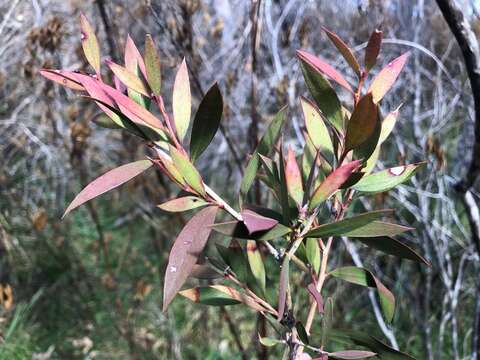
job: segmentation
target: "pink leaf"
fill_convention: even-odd
[[[136,72],[136,67],[138,66],[140,70],[144,77],[146,77],[146,70],[144,61],[139,51],[131,37],[128,34],[127,39],[125,46],[125,54],[124,58],[125,62],[125,67],[132,72]]]
[[[249,233],[251,234],[255,232],[268,230],[272,228],[279,223],[277,220],[263,216],[251,210],[246,209],[241,212],[244,224],[247,228]]]
[[[169,259],[165,275],[164,286],[163,311],[165,312],[171,302],[190,274],[194,267],[200,254],[205,246],[212,229],[210,226],[214,223],[218,207],[214,206],[210,206],[200,211],[194,216],[190,220],[182,230],[175,241],[170,252]]]
[[[288,151],[286,164],[285,169],[286,182],[289,195],[290,195],[295,202],[299,208],[302,204],[304,191],[303,191],[302,176],[295,158],[295,154],[291,148],[289,148]]]
[[[141,160],[121,166],[109,171],[103,175],[94,180],[81,191],[70,204],[66,210],[62,218],[63,218],[70,212],[84,203],[121,185],[140,174],[152,166],[152,162],[148,160]]]
[[[48,79],[58,83],[74,90],[84,91],[85,89],[79,82],[75,80],[75,73],[67,71],[61,70],[42,69],[38,72],[43,76]]]
[[[300,58],[308,63],[321,73],[327,76],[353,94],[353,91],[349,83],[345,79],[337,70],[327,63],[319,58],[302,50],[298,50],[297,54]]]
[[[409,51],[391,62],[384,68],[380,72],[374,79],[370,85],[368,92],[372,92],[374,103],[378,103],[381,100],[394,84],[399,75],[403,68],[409,56]]]
[[[176,76],[173,91],[173,97],[172,102],[174,121],[175,126],[178,137],[182,143],[189,127],[191,114],[191,100],[190,85],[187,66],[184,58]]]

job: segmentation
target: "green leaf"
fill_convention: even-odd
[[[319,272],[321,256],[320,253],[320,248],[318,243],[318,239],[314,238],[307,238],[306,243],[306,256],[309,263],[317,275]]]
[[[223,100],[217,82],[207,91],[199,106],[193,122],[190,143],[190,150],[191,158],[193,162],[198,158],[209,145],[217,131],[221,120],[223,109]]]
[[[203,196],[207,196],[205,190],[201,176],[198,171],[190,161],[188,157],[172,146],[169,146],[171,156],[174,164],[177,169],[186,182],[194,191]]]
[[[328,81],[306,58],[299,55],[302,71],[308,88],[315,102],[324,115],[330,122],[333,125],[343,133],[343,120],[340,100],[332,87]]]
[[[351,266],[338,268],[329,273],[335,277],[340,278],[351,283],[367,287],[376,288],[378,293],[382,312],[387,322],[391,323],[393,319],[395,307],[395,299],[392,293],[369,271],[363,268]]]
[[[130,71],[124,67],[113,62],[109,60],[106,62],[110,69],[121,82],[129,89],[131,89],[138,93],[139,93],[148,97],[149,93],[147,89],[141,79],[135,74]]]
[[[400,104],[395,110],[391,112],[386,116],[382,122],[380,138],[379,139],[379,143],[382,144],[388,137],[391,133],[392,132],[397,120],[399,114],[400,108],[401,108],[403,104]]]
[[[341,236],[346,234],[384,216],[393,212],[393,210],[378,210],[374,211],[368,212],[359,215],[342,220],[331,223],[323,224],[319,226],[314,228],[305,234],[305,237],[318,237]]]
[[[322,319],[321,343],[322,348],[323,347],[327,344],[328,339],[330,335],[330,331],[332,326],[333,320],[333,305],[334,307],[333,299],[332,297],[328,297],[325,302],[324,311]]]
[[[408,180],[421,168],[427,163],[422,161],[421,163],[399,166],[391,168],[365,176],[358,183],[353,186],[355,190],[366,193],[378,193],[387,191]]]
[[[291,148],[289,148],[288,151],[285,169],[286,186],[287,186],[288,193],[295,202],[299,208],[300,206],[301,208],[304,194],[303,189],[302,176],[300,170],[296,161],[295,154]]]
[[[161,61],[152,38],[150,34],[147,34],[145,38],[144,60],[145,64],[146,76],[147,81],[152,91],[155,96],[160,96],[161,88]]]
[[[354,344],[365,347],[371,350],[376,353],[378,358],[382,360],[415,360],[414,358],[405,353],[396,350],[392,348],[376,338],[370,335],[364,331],[357,331],[334,329],[330,329],[330,335],[332,340],[341,341],[341,342],[348,341]]]
[[[365,238],[354,238],[351,240],[359,241],[365,245],[369,247],[380,251],[393,256],[410,260],[417,262],[426,264],[428,266],[432,265],[424,258],[408,246],[397,240],[390,237],[367,237]]]
[[[328,352],[328,356],[334,359],[343,359],[348,360],[363,359],[372,357],[377,355],[376,353],[368,351],[360,350],[343,350],[345,351],[340,351],[329,353]]]
[[[253,183],[258,171],[260,164],[259,154],[266,156],[270,153],[279,138],[283,124],[285,120],[286,107],[283,107],[276,115],[272,121],[268,126],[264,134],[246,167],[240,187],[240,203],[242,204],[247,195],[247,194]]]
[[[374,221],[353,230],[345,233],[344,235],[350,237],[368,237],[391,236],[395,236],[407,231],[413,230],[413,228],[395,224],[379,221]]]
[[[356,106],[348,123],[345,141],[345,151],[351,150],[363,144],[371,135],[374,132],[377,121],[377,107],[373,100],[372,94],[370,93],[361,98]]]
[[[333,146],[328,129],[321,115],[314,105],[304,98],[301,98],[301,103],[305,120],[305,122],[308,134],[312,142],[316,149],[321,151],[324,156],[330,159],[332,159],[334,155],[334,150]]]
[[[203,304],[207,305],[218,306],[224,306],[240,304],[241,302],[232,298],[230,295],[225,292],[216,289],[212,287],[199,287],[183,290],[178,293],[194,302]]]
[[[98,42],[93,29],[83,13],[80,16],[81,40],[83,50],[86,58],[88,62],[94,69],[97,74],[100,74],[100,52]]]
[[[279,287],[278,310],[278,320],[283,320],[284,314],[286,307],[287,293],[289,286],[289,270],[290,260],[289,256],[284,256],[281,267],[281,270],[279,280]]]
[[[212,227],[215,231],[228,236],[240,239],[248,239],[260,241],[264,241],[271,240],[282,237],[291,232],[291,229],[281,224],[277,224],[271,229],[267,231],[259,232],[253,233],[255,234],[250,234],[243,222],[235,221],[229,221],[231,222],[226,222],[214,224]]]
[[[266,277],[265,268],[261,253],[255,240],[247,240],[246,250],[248,262],[253,275],[260,287],[264,294],[265,293],[266,287]]]
[[[186,135],[190,124],[191,110],[191,97],[189,77],[186,62],[184,58],[176,75],[173,90],[173,97],[172,102],[174,122],[176,131],[180,142],[182,142]]]
[[[349,65],[354,71],[359,78],[361,74],[360,66],[357,60],[352,51],[340,37],[336,34],[330,31],[324,27],[322,27],[323,30],[336,47],[346,61]]]
[[[120,129],[125,128],[119,125],[114,121],[107,115],[103,113],[99,113],[101,114],[98,114],[92,118],[92,122],[99,126],[103,128],[114,129]]]
[[[295,325],[299,338],[303,343],[309,345],[310,341],[309,342],[309,337],[305,328],[301,322],[299,321],[297,321]]]
[[[282,340],[266,337],[260,337],[259,335],[259,340],[262,345],[266,347],[272,347],[278,344],[281,344],[285,342]]]
[[[186,196],[170,200],[156,206],[165,211],[172,212],[181,212],[191,210],[200,207],[208,205],[209,203],[202,199],[195,196]]]

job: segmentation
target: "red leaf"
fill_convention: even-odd
[[[380,72],[375,78],[370,85],[368,92],[372,92],[374,103],[378,103],[390,89],[392,87],[403,68],[409,56],[409,51],[391,62],[384,68]]]
[[[289,194],[299,207],[302,205],[303,197],[304,192],[303,191],[302,176],[295,158],[295,154],[291,148],[289,148],[288,151],[286,164],[285,169],[286,182],[288,191]]]
[[[88,201],[119,186],[145,171],[152,166],[152,162],[148,160],[141,160],[121,166],[109,171],[103,175],[94,180],[81,191],[70,204],[62,217],[63,218],[71,211]]]
[[[345,79],[337,70],[327,63],[319,58],[302,50],[297,50],[298,57],[308,63],[317,70],[323,74],[327,76],[353,94],[353,91],[350,85]]]
[[[345,183],[353,172],[359,168],[361,164],[361,160],[356,160],[341,166],[338,168],[329,175],[317,188],[314,193],[310,202],[309,208],[311,210],[321,203],[327,199]]]
[[[198,257],[204,248],[212,229],[210,226],[214,223],[218,207],[214,206],[210,206],[200,211],[194,216],[190,220],[182,230],[175,241],[170,252],[169,259],[165,275],[164,286],[163,311],[165,312],[171,302],[186,280],[195,266]]]
[[[329,38],[334,44],[349,65],[360,78],[361,73],[360,66],[357,60],[352,51],[344,41],[336,34],[323,27],[323,29]]]
[[[264,231],[269,230],[279,223],[277,220],[263,216],[249,209],[244,209],[241,213],[244,223],[248,230],[250,234],[260,231]]]
[[[317,310],[319,314],[323,314],[324,312],[324,303],[323,298],[316,288],[315,284],[314,283],[310,283],[307,288],[310,294],[313,298],[317,305]]]
[[[348,123],[345,141],[345,151],[351,150],[365,143],[370,137],[374,131],[377,124],[377,119],[378,111],[376,103],[374,102],[372,93],[369,93],[360,99],[354,110]]]
[[[365,52],[365,69],[367,73],[376,63],[379,52],[380,52],[381,44],[383,36],[383,32],[376,29],[371,35],[368,42]]]
[[[75,80],[75,73],[67,71],[61,70],[42,69],[38,72],[43,76],[48,79],[58,83],[74,90],[84,91],[85,89],[79,82]]]

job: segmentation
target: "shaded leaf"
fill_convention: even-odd
[[[333,307],[334,305],[332,297],[328,297],[326,300],[322,320],[321,343],[322,348],[325,346],[329,338],[332,325],[333,321]]]
[[[86,58],[88,62],[94,69],[97,74],[100,74],[100,52],[98,42],[93,29],[83,13],[80,16],[81,41],[83,50]]]
[[[184,58],[176,75],[173,90],[173,97],[172,104],[175,128],[180,142],[182,142],[186,134],[189,127],[191,114],[191,97],[189,77],[186,62]]]
[[[301,322],[299,321],[297,321],[295,325],[299,339],[305,344],[309,345],[310,341],[309,342],[309,337],[305,328]]]
[[[348,123],[345,141],[345,151],[351,150],[363,144],[372,134],[375,128],[377,120],[377,107],[373,101],[373,97],[371,93],[369,93],[361,98],[356,106]]]
[[[100,113],[92,118],[92,122],[101,127],[111,129],[122,129],[123,127],[119,125],[114,121],[107,115],[103,113]]]
[[[145,38],[144,60],[145,64],[146,76],[147,81],[152,91],[155,96],[160,96],[161,88],[161,62],[151,35],[147,34]]]
[[[214,269],[208,265],[204,264],[195,264],[189,276],[192,278],[203,280],[210,280],[222,278],[224,277],[224,274]]]
[[[360,66],[357,60],[352,51],[344,41],[336,34],[330,31],[324,27],[322,27],[323,30],[334,44],[343,57],[356,74],[360,77],[361,73]]]
[[[211,206],[201,210],[191,218],[182,230],[175,241],[170,252],[168,263],[165,274],[164,285],[163,310],[165,312],[176,294],[182,286],[194,267],[200,254],[205,246],[211,231],[210,225],[214,223],[218,207]]]
[[[139,161],[133,162],[116,168],[107,172],[94,180],[83,189],[74,199],[67,208],[62,217],[63,218],[70,212],[86,202],[119,186],[145,171],[153,165],[151,161],[147,160],[141,160]]]
[[[183,296],[189,299],[194,302],[199,303],[206,305],[219,306],[224,306],[240,304],[241,302],[231,297],[230,295],[223,291],[218,290],[212,287],[198,287],[184,290],[178,292],[178,294]]]
[[[278,310],[278,320],[283,319],[286,306],[286,302],[287,292],[289,285],[289,271],[290,259],[288,256],[284,256],[281,267],[279,282],[279,287]]]
[[[319,314],[323,314],[324,312],[324,303],[323,298],[317,289],[314,283],[310,283],[307,287],[307,289],[310,294],[316,303],[317,307],[317,311]]]
[[[249,233],[250,234],[255,233],[261,231],[271,230],[274,226],[278,224],[278,220],[263,216],[249,209],[244,209],[241,213],[244,223]]]
[[[190,150],[191,158],[193,162],[199,157],[208,146],[214,137],[219,127],[222,116],[223,108],[223,100],[217,82],[207,91],[199,106],[193,122],[190,143]]]
[[[330,274],[335,277],[340,278],[351,283],[367,287],[376,288],[378,293],[382,312],[387,322],[391,323],[393,319],[395,307],[395,299],[392,293],[369,271],[363,268],[351,266],[334,269]]]
[[[266,285],[266,277],[265,268],[261,253],[259,249],[255,240],[247,240],[246,250],[248,262],[252,273],[254,277],[259,285],[264,294],[265,293]]]
[[[85,91],[85,88],[81,84],[81,83],[75,80],[74,73],[72,72],[62,70],[40,69],[39,73],[46,78],[59,84],[74,90],[81,91]]]
[[[401,109],[402,104],[395,109],[395,110],[391,112],[386,116],[382,122],[380,138],[379,137],[379,142],[380,144],[384,142],[388,137],[391,133],[396,123],[399,113],[400,107]]]
[[[374,211],[368,212],[359,215],[342,220],[331,223],[323,224],[316,227],[311,230],[305,234],[305,237],[318,237],[341,236],[365,225],[384,216],[393,212],[393,210],[378,210]]]
[[[394,84],[399,75],[403,68],[409,56],[409,51],[391,62],[384,68],[380,72],[374,79],[370,85],[368,92],[371,92],[373,96],[373,102],[377,103],[381,100]]]
[[[173,212],[181,212],[194,209],[200,207],[208,205],[209,203],[202,199],[195,196],[186,196],[170,200],[157,206],[164,211]]]
[[[361,164],[360,160],[356,160],[349,163],[345,164],[338,168],[329,175],[317,188],[312,196],[311,201],[310,199],[309,209],[312,210],[320,204],[326,200],[342,186],[346,182],[353,172],[359,168]]]
[[[235,221],[228,222],[218,223],[212,226],[215,231],[228,236],[241,239],[249,239],[261,241],[273,240],[274,239],[279,238],[291,232],[291,229],[281,224],[277,224],[271,229],[267,231],[258,232],[251,235],[243,222]]]
[[[409,180],[418,170],[425,166],[426,162],[416,163],[417,164],[404,165],[391,168],[365,176],[358,183],[353,186],[355,190],[366,193],[375,193],[387,191],[404,182]]]
[[[372,132],[368,138],[360,145],[353,150],[354,158],[361,159],[364,161],[369,159],[375,151],[379,144],[379,140],[381,133],[381,120],[377,109],[377,114],[374,121],[374,128]]]
[[[206,196],[206,194],[203,182],[201,176],[198,171],[190,161],[186,155],[182,153],[174,147],[170,146],[169,148],[173,163],[179,172],[186,182],[194,191],[203,196]]]
[[[328,356],[333,358],[336,359],[348,359],[346,360],[362,359],[369,358],[374,356],[378,354],[369,351],[359,350],[343,350],[345,351],[340,351],[329,353],[328,352]]]
[[[306,256],[310,265],[312,266],[312,268],[317,275],[319,272],[321,256],[320,255],[320,247],[318,243],[318,240],[314,238],[308,238],[306,241]]]
[[[120,81],[128,88],[148,97],[149,93],[142,81],[138,76],[124,67],[117,64],[111,61],[106,61],[107,64],[111,70]]]
[[[380,221],[374,221],[353,230],[345,233],[344,235],[350,237],[368,237],[391,236],[395,236],[407,231],[413,230],[413,228],[391,223],[384,222]]]
[[[259,341],[263,346],[268,347],[272,347],[278,344],[284,343],[284,341],[283,340],[275,339],[267,337],[260,337],[259,335]]]
[[[328,129],[322,117],[318,111],[313,104],[306,99],[302,97],[301,102],[303,112],[305,120],[305,124],[307,129],[308,134],[312,142],[316,149],[321,151],[324,156],[333,157],[334,151],[333,145],[330,136]]]
[[[353,238],[353,240],[359,241],[369,247],[383,252],[387,254],[406,259],[426,264],[428,266],[432,265],[424,258],[408,246],[397,240],[390,237],[381,237],[373,237],[357,238]]]
[[[372,33],[367,44],[365,52],[365,71],[368,73],[371,68],[375,65],[380,51],[383,36],[383,32],[377,29],[375,29]]]
[[[286,182],[288,193],[296,203],[298,207],[301,207],[304,193],[303,192],[302,176],[300,170],[296,161],[295,154],[291,148],[289,148],[288,151],[285,169]]]

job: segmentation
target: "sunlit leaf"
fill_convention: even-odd
[[[191,218],[182,230],[175,241],[170,252],[168,263],[165,274],[164,285],[163,308],[164,312],[182,286],[194,267],[200,254],[205,246],[211,231],[210,225],[214,223],[218,207],[211,206],[201,210]]]
[[[318,239],[312,238],[308,238],[306,241],[306,256],[310,265],[317,275],[319,272],[321,256],[320,255],[320,248],[318,243]]]
[[[385,95],[391,88],[394,84],[399,75],[403,68],[408,58],[409,53],[407,52],[391,62],[384,68],[380,72],[374,79],[370,85],[368,92],[371,92],[373,96],[373,102],[378,103]]]
[[[260,231],[264,231],[272,229],[276,225],[278,224],[278,220],[263,216],[249,209],[244,209],[241,213],[244,223],[249,233],[252,234]]]
[[[301,103],[304,116],[305,120],[305,124],[307,129],[308,134],[312,142],[316,149],[320,150],[324,156],[333,157],[334,151],[333,145],[331,139],[328,129],[322,117],[314,105],[310,103],[307,99],[301,97]]]
[[[345,351],[340,351],[328,353],[328,356],[334,359],[343,359],[347,360],[364,359],[372,357],[377,355],[376,353],[368,351],[360,350],[343,350]]]
[[[260,337],[259,335],[259,341],[263,346],[268,347],[272,347],[278,344],[284,343],[284,341],[282,340],[266,337]]]
[[[147,89],[140,78],[135,74],[130,71],[124,67],[117,64],[111,61],[107,61],[106,63],[112,71],[124,85],[128,88],[148,97],[149,93]]]
[[[391,223],[380,221],[373,221],[355,229],[347,232],[343,235],[350,237],[368,237],[391,236],[395,236],[407,231],[413,230],[413,228]]]
[[[114,121],[107,115],[103,113],[99,113],[101,114],[98,114],[92,118],[92,122],[101,127],[111,129],[122,129],[123,127],[119,125]]]
[[[83,50],[86,58],[88,62],[94,69],[97,74],[100,74],[100,52],[98,42],[93,29],[83,13],[80,16],[81,41]]]
[[[377,107],[373,100],[372,94],[370,93],[361,98],[356,106],[348,123],[345,142],[345,151],[351,150],[363,144],[370,136],[373,132],[375,128],[377,120]]]
[[[353,186],[355,190],[366,193],[375,193],[387,191],[404,182],[409,180],[416,172],[423,167],[427,163],[423,162],[414,164],[398,166],[374,173],[363,177],[358,183]]]
[[[46,78],[71,89],[79,91],[85,91],[85,88],[81,84],[81,83],[75,80],[74,73],[72,72],[62,70],[40,69],[40,74]]]
[[[203,196],[207,195],[206,194],[203,182],[201,176],[198,171],[190,161],[187,156],[172,146],[170,146],[170,154],[172,158],[173,163],[187,183],[194,191]]]
[[[324,31],[336,47],[346,61],[356,74],[360,77],[361,73],[360,66],[357,60],[352,51],[340,37],[336,34],[323,27]]]
[[[248,262],[252,273],[257,282],[264,293],[265,293],[266,283],[266,277],[265,268],[261,253],[255,240],[247,240],[246,250]]]
[[[145,64],[141,55],[139,51],[132,38],[128,34],[125,46],[125,55],[124,53],[125,66],[129,71],[137,75],[138,75],[138,68],[146,79],[146,73]]]
[[[280,275],[279,280],[279,287],[278,310],[278,320],[281,320],[283,318],[286,306],[286,301],[287,293],[289,285],[289,271],[290,259],[288,256],[284,256],[284,258],[282,262]]]
[[[339,131],[343,132],[343,120],[340,100],[328,81],[316,67],[312,63],[311,57],[305,57],[305,52],[296,52],[301,61],[301,67],[308,88],[316,104],[323,114]]]
[[[151,161],[147,160],[141,160],[121,166],[109,171],[101,176],[97,178],[84,188],[75,198],[70,204],[63,215],[64,217],[73,210],[86,202],[119,186],[145,171],[153,165]]]
[[[161,91],[161,61],[152,38],[150,34],[147,34],[145,38],[144,60],[145,64],[146,72],[146,78],[149,85],[154,95],[159,96]]]
[[[383,32],[377,29],[372,32],[372,33],[367,44],[365,51],[365,71],[368,73],[371,68],[376,64],[377,58],[380,51],[383,36]]]
[[[174,121],[175,126],[178,137],[182,142],[184,139],[190,124],[191,110],[191,98],[190,85],[188,71],[185,59],[184,58],[176,75],[173,90],[173,98],[172,102]]]
[[[159,205],[157,206],[162,210],[170,212],[181,212],[194,209],[200,207],[208,205],[209,203],[202,199],[195,196],[185,196],[179,198],[173,199]]]
[[[294,200],[298,207],[301,207],[304,193],[303,192],[302,176],[300,170],[296,161],[295,154],[291,148],[289,148],[285,167],[285,173],[286,181],[288,192],[292,199]]]
[[[392,293],[369,271],[363,268],[351,266],[334,269],[330,274],[335,277],[340,278],[351,283],[367,287],[376,288],[378,293],[382,312],[386,320],[390,323],[393,319],[395,307],[395,299]]]
[[[222,116],[223,108],[223,100],[217,82],[206,93],[201,102],[195,115],[192,128],[190,143],[190,150],[191,158],[193,162],[199,157],[208,146],[214,137],[219,127]]]
[[[395,110],[391,112],[386,116],[382,122],[381,131],[379,142],[381,144],[386,140],[391,133],[396,123],[399,113],[400,107],[401,109],[402,104],[395,109]]]
[[[318,237],[341,236],[345,234],[368,224],[384,216],[393,212],[393,210],[378,210],[374,211],[368,212],[362,214],[338,221],[330,223],[320,225],[314,228],[305,234],[305,237]]]
[[[345,182],[350,177],[352,173],[360,167],[361,163],[358,159],[349,163],[345,164],[338,168],[329,175],[317,188],[312,196],[309,206],[310,211],[326,200],[342,186]]]

